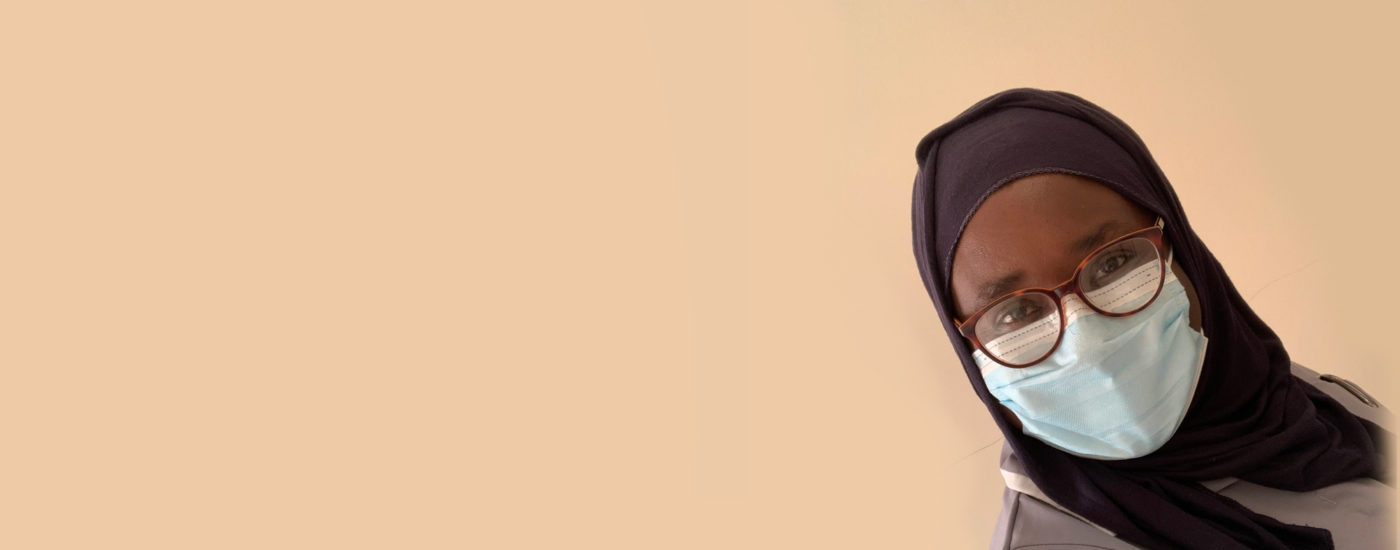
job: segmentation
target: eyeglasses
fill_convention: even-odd
[[[1153,226],[1133,231],[1097,248],[1082,261],[1068,280],[1051,289],[1035,288],[1020,290],[1001,296],[960,322],[954,321],[960,333],[991,359],[1006,367],[1021,368],[1035,364],[1050,356],[1059,345],[1069,319],[1083,313],[1082,308],[1072,309],[1067,315],[1061,299],[1073,294],[1094,312],[1111,317],[1123,317],[1141,311],[1153,302],[1162,289],[1170,253],[1163,236],[1163,221],[1159,217]]]

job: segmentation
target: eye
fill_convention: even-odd
[[[1123,248],[1125,249],[1107,250],[1100,253],[1091,264],[1089,272],[1090,282],[1094,287],[1100,287],[1116,278],[1126,265],[1136,265],[1133,261],[1138,255],[1132,248]]]
[[[1003,333],[1019,328],[1043,317],[1045,313],[1045,307],[1037,300],[1022,298],[1013,298],[997,308],[994,315],[997,330]]]

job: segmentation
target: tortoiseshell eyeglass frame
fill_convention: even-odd
[[[1024,368],[1038,363],[1051,355],[1058,347],[1063,337],[1065,326],[1065,313],[1062,298],[1070,294],[1076,294],[1083,303],[1097,313],[1111,317],[1125,317],[1143,310],[1155,301],[1164,286],[1166,269],[1170,260],[1170,251],[1165,241],[1163,230],[1164,221],[1159,216],[1154,225],[1128,233],[1100,246],[1087,255],[1076,268],[1068,280],[1052,288],[1028,288],[1007,293],[993,300],[961,321],[954,319],[958,331],[989,358],[1002,365],[1011,368]],[[1080,273],[1096,255],[1113,246],[1134,238],[1146,238],[1155,246],[1158,257],[1158,283],[1152,297],[1138,307],[1130,311],[1116,313],[1103,310],[1093,305],[1083,293],[1078,282]],[[982,316],[1002,302],[1025,294],[1041,294],[1049,296],[1055,304],[1059,318],[1058,332],[1055,343],[1041,356],[1030,362],[1019,364],[1009,363],[998,358],[984,348],[980,338],[975,333],[975,327]]]

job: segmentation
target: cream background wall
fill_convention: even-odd
[[[999,507],[998,434],[958,368],[915,270],[908,229],[914,143],[930,129],[992,92],[1019,85],[1071,91],[1112,110],[1142,134],[1176,188],[1197,230],[1299,362],[1358,381],[1392,408],[1400,399],[1397,381],[1394,128],[1400,127],[1393,4],[1033,2],[555,2],[482,5],[441,2],[44,3],[7,6],[0,17],[0,198],[4,268],[0,340],[1,546],[13,548],[966,548],[985,546]]]

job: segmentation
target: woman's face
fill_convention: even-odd
[[[960,321],[1002,294],[1025,288],[1051,288],[1069,279],[1082,260],[1097,247],[1124,234],[1152,225],[1157,217],[1107,187],[1088,179],[1068,174],[1046,173],[1018,179],[997,190],[982,203],[967,225],[954,252],[950,282],[955,313]],[[1174,261],[1171,267],[1186,289],[1190,307],[1190,327],[1200,331],[1200,312],[1196,294],[1191,283]],[[1019,427],[1019,421],[1003,406],[1003,412]]]

